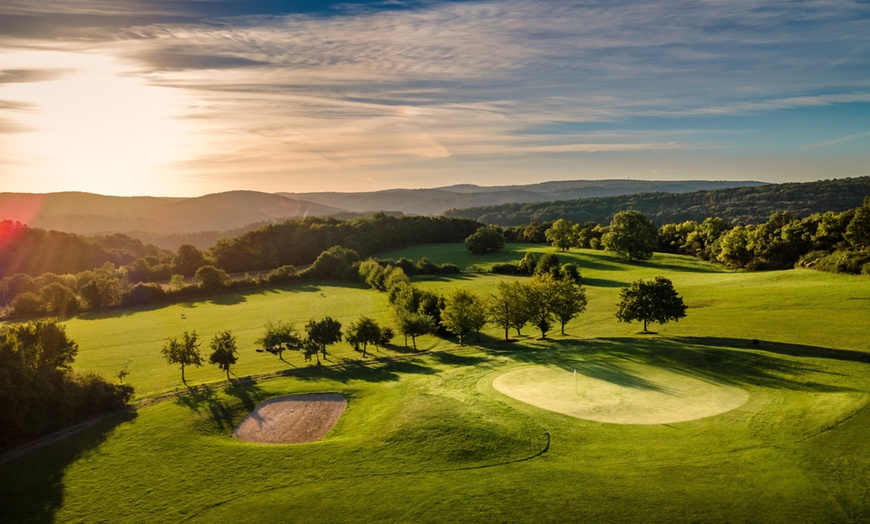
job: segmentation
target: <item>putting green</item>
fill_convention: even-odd
[[[622,361],[615,361],[579,364],[576,370],[552,366],[532,366],[520,368],[497,377],[493,382],[494,388],[504,394],[528,404],[581,419],[618,424],[660,424],[688,421],[724,413],[742,405],[748,400],[749,394],[740,388],[706,380],[654,366]]]

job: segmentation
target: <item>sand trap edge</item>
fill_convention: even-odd
[[[348,399],[341,393],[312,393],[308,394],[287,395],[273,398],[260,403],[234,428],[232,436],[241,442],[267,444],[299,444],[319,441],[325,437],[338,421],[346,408]]]

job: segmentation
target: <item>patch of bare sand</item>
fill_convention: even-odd
[[[587,370],[578,367],[576,376],[572,371],[557,367],[537,366],[524,367],[497,377],[493,382],[495,389],[515,399],[544,409],[587,420],[621,424],[661,424],[688,421],[720,414],[737,408],[748,400],[749,394],[743,389],[670,371],[659,367],[621,361],[618,365],[607,365],[605,374],[600,367]]]
[[[234,429],[233,435],[236,439],[248,442],[279,444],[302,443],[317,441],[323,438],[336,423],[345,409],[347,402],[343,395],[336,393],[285,396],[274,398],[260,404]]]

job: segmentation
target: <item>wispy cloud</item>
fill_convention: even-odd
[[[866,52],[870,23],[870,4],[856,0],[818,0],[796,3],[767,0],[738,1],[598,2],[550,1],[416,2],[411,8],[383,10],[372,6],[331,10],[329,17],[316,13],[251,14],[237,4],[229,8],[197,2],[110,2],[101,0],[39,3],[11,0],[0,7],[0,14],[32,18],[48,25],[52,14],[75,17],[83,26],[100,23],[100,15],[114,17],[88,39],[41,41],[10,31],[5,48],[41,46],[109,55],[125,65],[122,72],[154,87],[184,94],[176,115],[195,126],[202,145],[173,166],[193,177],[222,172],[228,178],[251,172],[278,179],[285,174],[374,170],[381,166],[468,156],[697,150],[723,145],[676,132],[644,128],[646,119],[766,115],[780,110],[870,102],[870,54]],[[554,123],[604,127],[608,137],[591,133],[549,133],[541,130]],[[34,81],[56,69],[15,69],[5,77]],[[843,140],[804,146],[806,151],[863,137],[862,133]],[[123,15],[134,23],[120,24]]]
[[[870,130],[863,132],[854,134],[823,142],[819,143],[805,145],[802,149],[809,150],[827,147],[852,141],[870,137]]]

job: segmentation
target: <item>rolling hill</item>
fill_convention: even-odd
[[[799,183],[774,184],[750,187],[735,187],[685,193],[671,193],[659,192],[605,197],[530,203],[517,203],[469,208],[457,207],[446,212],[446,216],[473,219],[484,223],[505,226],[528,224],[533,221],[546,222],[562,218],[578,223],[589,221],[607,224],[618,211],[633,209],[640,211],[659,225],[693,220],[700,221],[708,217],[719,217],[734,223],[763,223],[776,211],[788,211],[800,217],[828,211],[840,212],[860,206],[866,196],[870,195],[870,176]]]
[[[652,192],[681,193],[711,189],[761,186],[765,183],[754,181],[655,181],[633,180],[575,180],[571,181],[552,181],[527,185],[481,186],[466,184],[427,189],[394,189],[370,192],[357,192],[281,193],[281,195],[344,209],[352,212],[395,211],[411,214],[440,215],[449,210],[491,205],[514,204],[613,196]]]
[[[233,230],[258,222],[268,222],[309,215],[321,216],[339,213],[344,210],[278,195],[251,191],[235,191],[190,198],[146,197],[121,197],[72,192],[42,194],[0,193],[0,219],[19,221],[33,227],[82,234],[125,233],[158,233],[164,235]]]

